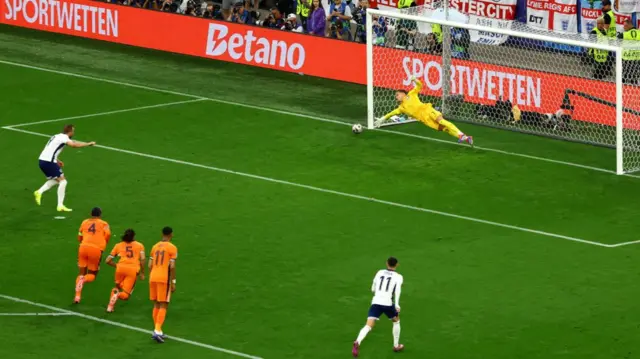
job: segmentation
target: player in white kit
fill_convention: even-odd
[[[58,159],[59,156],[65,146],[78,148],[96,145],[95,142],[88,142],[88,143],[71,140],[71,138],[74,134],[75,128],[73,125],[65,125],[62,133],[52,136],[41,153],[39,159],[39,166],[41,170],[46,176],[47,180],[43,186],[34,192],[35,201],[39,206],[41,203],[42,194],[56,185],[59,185],[58,190],[58,200],[57,211],[64,212],[68,212],[73,211],[64,205],[64,200],[67,182],[62,170],[64,163]]]
[[[401,287],[403,283],[403,276],[399,274],[395,271],[399,261],[394,257],[390,257],[387,261],[387,269],[379,270],[374,278],[371,289],[374,295],[368,314],[368,318],[366,324],[361,330],[356,340],[353,345],[352,352],[354,358],[358,356],[361,343],[373,328],[376,322],[383,313],[393,322],[393,327],[392,331],[393,337],[393,351],[398,352],[404,350],[404,345],[399,344],[400,330],[400,322],[399,317],[400,307],[399,303],[401,291]]]

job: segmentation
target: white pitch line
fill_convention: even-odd
[[[10,301],[31,305],[37,307],[43,308],[68,315],[74,316],[118,327],[151,335],[153,331],[132,326],[122,323],[104,319],[64,309],[11,296],[0,294],[0,297]],[[167,338],[173,341],[180,342],[207,349],[249,359],[263,359],[259,357],[214,346],[178,337],[168,336]]]
[[[102,116],[130,112],[152,109],[185,104],[203,101],[207,101],[210,99],[204,98],[199,98],[190,100],[180,101],[158,104],[125,109],[104,112],[82,115],[41,121],[17,124],[13,125],[5,126],[7,128],[13,128],[41,124],[49,123],[66,121],[78,119]]]
[[[625,246],[636,244],[640,243],[640,240],[635,240],[637,241],[633,241],[618,243],[609,245],[609,247],[613,248]]]
[[[55,313],[0,313],[0,316],[69,316],[74,314],[58,312],[53,312]]]
[[[140,85],[97,77],[62,71],[8,61],[0,60],[0,64],[8,65],[36,70],[68,76],[135,88],[199,99],[206,99],[215,102],[247,108],[304,118],[318,121],[348,126],[352,126],[352,123],[305,114],[280,110],[271,108],[241,103],[213,98],[194,95],[186,93],[161,89],[148,86]],[[578,168],[586,169],[604,173],[614,174],[614,171],[596,167],[581,164],[514,152],[491,148],[477,146],[474,148],[484,151],[497,153],[505,155],[535,160]],[[440,139],[390,130],[380,129],[375,131],[416,138],[433,142],[444,143],[451,145],[458,145],[457,143]],[[640,175],[625,174],[624,176],[636,178],[640,178]]]
[[[530,233],[577,242],[603,247],[608,247],[611,245],[602,243],[538,230],[495,222],[431,209],[403,204],[360,195],[337,191],[313,186],[252,174],[206,165],[138,152],[122,149],[101,145],[95,145],[97,147],[117,152],[169,162],[194,167],[215,171],[268,182],[281,184],[294,187],[356,199],[367,201],[410,210],[422,212],[479,223]],[[51,135],[21,129],[6,127],[1,127],[4,129],[44,137],[48,137]]]

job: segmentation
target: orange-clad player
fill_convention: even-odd
[[[118,299],[127,300],[132,293],[137,279],[144,280],[144,261],[145,259],[144,246],[135,240],[135,231],[132,229],[127,229],[122,237],[122,241],[114,246],[110,254],[106,260],[107,264],[116,268],[115,277],[115,287],[112,289],[109,303],[107,309],[109,313],[114,311],[114,307]],[[117,264],[113,259],[119,257]]]
[[[83,221],[79,230],[78,239],[80,243],[78,255],[78,260],[79,274],[76,280],[76,289],[74,301],[75,305],[81,301],[81,294],[84,284],[94,281],[99,270],[102,254],[106,247],[111,235],[111,231],[107,222],[101,219],[102,211],[99,207],[94,207],[91,212],[92,218]]]
[[[162,231],[162,240],[154,245],[150,253],[149,261],[150,277],[149,275],[150,293],[150,300],[154,302],[153,314],[153,318],[155,326],[152,338],[159,343],[163,343],[165,338],[162,329],[171,295],[176,290],[176,261],[178,253],[176,246],[171,243],[173,236],[173,230],[169,227],[164,227]]]

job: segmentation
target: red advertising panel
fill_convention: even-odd
[[[213,21],[86,0],[2,0],[2,6],[0,22],[29,28],[119,43],[158,50],[209,58],[339,80],[360,83],[366,78],[364,66],[355,66],[346,71],[331,71],[328,65],[348,55],[350,63],[366,63],[364,47],[353,42],[327,40],[321,37],[301,36],[294,33],[224,22]]]
[[[86,0],[0,0],[0,22],[18,26],[189,55],[362,84],[366,84],[366,59],[365,46],[355,43],[231,23],[213,21]],[[613,83],[469,61],[453,60],[451,83],[452,93],[464,95],[466,101],[493,105],[498,98],[509,99],[523,110],[552,113],[558,110],[567,88],[581,91],[615,103],[615,87]],[[374,47],[374,86],[390,88],[408,87],[412,73],[425,79],[424,94],[438,95],[442,93],[442,66],[438,57],[392,48]],[[577,119],[608,125],[615,125],[615,109],[575,96],[571,99],[576,108],[573,115]],[[625,99],[640,98],[639,88],[624,87]],[[346,59],[349,64],[348,71],[335,71],[334,63]]]
[[[566,89],[576,90],[615,103],[616,89],[613,83],[503,66],[477,62],[453,59],[451,69],[451,93],[463,95],[466,101],[484,104],[494,104],[501,97],[519,106],[521,110],[545,113],[554,113],[560,108]],[[376,48],[374,52],[374,63],[385,64],[384,75],[376,75],[374,65],[374,86],[393,88],[409,87],[412,74],[424,80],[423,94],[437,96],[442,96],[442,70],[441,57],[388,48]],[[615,126],[615,108],[591,101],[582,97],[574,96],[570,98],[575,107],[574,118],[596,123]],[[624,99],[640,98],[640,88],[625,86]],[[624,119],[639,124],[640,118],[628,118]]]

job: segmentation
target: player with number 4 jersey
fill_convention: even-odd
[[[137,279],[144,280],[144,263],[145,259],[144,246],[135,240],[135,231],[132,229],[127,229],[122,237],[122,241],[115,246],[106,260],[107,264],[116,268],[115,277],[115,287],[111,290],[110,300],[107,309],[108,314],[113,312],[117,299],[128,300],[132,293]],[[117,265],[113,260],[118,257]]]
[[[399,303],[401,291],[401,287],[403,283],[403,276],[396,272],[398,261],[395,257],[390,257],[387,261],[387,268],[376,272],[371,289],[374,295],[368,314],[368,318],[366,324],[361,330],[356,340],[353,345],[352,352],[354,357],[358,357],[361,344],[367,335],[373,328],[377,321],[383,313],[393,322],[393,327],[392,331],[393,337],[393,351],[398,352],[404,350],[404,345],[399,344],[400,330],[400,322],[399,317],[400,307]]]
[[[98,273],[102,255],[111,236],[111,231],[107,222],[101,219],[102,211],[99,207],[94,207],[91,212],[91,218],[83,221],[80,227],[78,237],[80,244],[78,252],[78,262],[79,274],[76,280],[76,291],[74,301],[75,305],[79,303],[81,299],[81,294],[84,284],[94,281]]]
[[[171,295],[176,290],[176,279],[175,264],[178,254],[176,246],[171,243],[173,236],[173,230],[169,227],[164,227],[162,231],[162,240],[152,247],[149,260],[150,277],[149,275],[150,295],[150,300],[154,302],[153,317],[155,327],[152,338],[159,343],[163,343],[165,338],[162,329]]]

